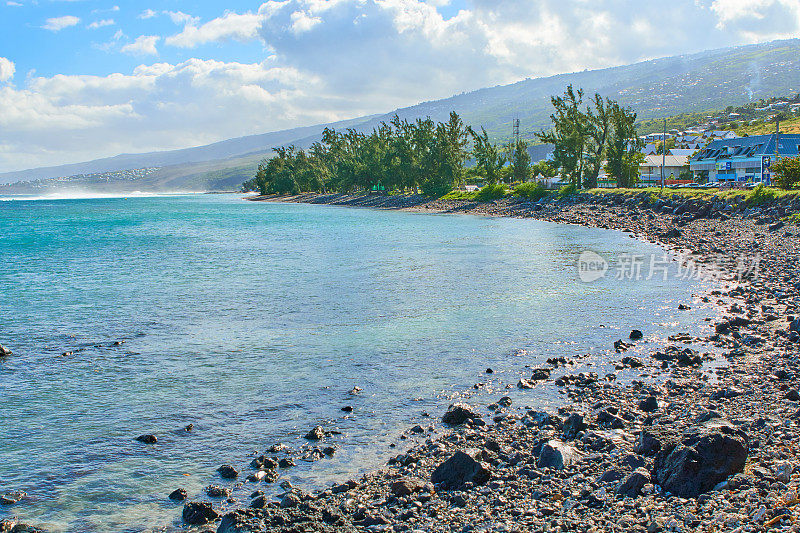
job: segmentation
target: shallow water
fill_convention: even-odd
[[[334,458],[292,468],[282,476],[308,489],[374,468],[394,452],[386,446],[427,411],[436,416],[452,396],[487,378],[484,369],[496,368],[485,396],[512,394],[518,403],[544,405],[561,401],[551,386],[531,391],[503,390],[504,383],[515,383],[527,363],[534,366],[548,357],[592,352],[603,362],[611,343],[635,327],[649,333],[660,323],[675,331],[688,330],[702,308],[680,314],[675,308],[700,289],[699,283],[676,279],[579,281],[575,264],[581,251],[592,250],[612,259],[625,253],[664,254],[658,247],[637,241],[622,233],[532,221],[241,201],[238,195],[185,196],[0,202],[0,343],[16,352],[0,365],[0,491],[22,489],[31,495],[24,503],[0,510],[0,517],[15,515],[53,531],[138,531],[177,526],[180,507],[165,498],[174,488],[185,487],[195,497],[211,482],[219,483],[214,471],[223,462],[244,468],[253,452],[280,441],[300,448],[303,434],[316,424],[342,429],[343,435],[329,439],[341,448]],[[140,433],[158,434],[159,443],[149,447],[133,440]],[[343,405],[355,406],[350,417],[339,411]],[[529,352],[520,358],[510,355],[519,348]],[[357,396],[347,393],[356,385],[364,390]]]

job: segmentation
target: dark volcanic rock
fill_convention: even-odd
[[[533,374],[531,379],[536,381],[549,379],[551,370],[547,368],[539,368],[534,370]]]
[[[458,451],[434,470],[431,477],[432,482],[440,485],[446,489],[454,489],[462,487],[466,483],[471,483],[477,486],[485,483],[491,478],[491,473],[488,467],[463,451]]]
[[[215,520],[219,515],[213,510],[211,502],[189,502],[184,505],[182,516],[184,522],[191,525],[204,525]]]
[[[321,426],[316,426],[303,437],[308,440],[317,441],[323,439],[325,436],[325,432]]]
[[[623,496],[636,497],[639,495],[644,485],[650,482],[650,475],[645,468],[638,468],[626,476],[616,487],[615,492]]]
[[[481,415],[474,410],[471,406],[463,403],[457,403],[450,406],[447,412],[442,416],[442,422],[451,426],[456,426],[464,423],[468,420],[480,419]]]
[[[209,497],[218,498],[226,498],[231,495],[231,491],[229,488],[223,487],[216,485],[210,485],[205,488],[206,493]]]
[[[156,436],[151,434],[145,434],[137,437],[135,440],[147,444],[152,444],[157,443],[157,439],[158,440]]]
[[[27,497],[27,493],[23,491],[17,490],[3,494],[0,498],[0,504],[5,505],[13,505],[21,501]]]
[[[652,412],[656,411],[659,407],[658,400],[654,396],[650,396],[642,400],[641,400],[638,406],[640,411],[647,412]]]
[[[234,479],[238,477],[239,473],[235,468],[229,465],[221,465],[217,470],[217,471],[223,479]]]
[[[416,492],[423,491],[426,487],[426,482],[417,478],[404,477],[392,483],[391,488],[392,493],[396,496],[406,496]]]
[[[11,350],[10,350],[5,347],[1,345],[0,346],[0,357],[6,357],[12,355],[12,354]]]
[[[537,464],[540,469],[546,467],[561,470],[570,465],[576,462],[580,459],[580,454],[577,449],[565,443],[555,440],[550,440],[542,446],[537,458]]]
[[[187,491],[184,489],[180,488],[173,491],[173,492],[168,495],[169,499],[176,501],[182,501],[186,499],[187,497]]]
[[[571,413],[563,423],[563,432],[564,438],[568,439],[568,440],[576,438],[579,432],[583,431],[588,427],[584,421],[584,416],[578,413]]]
[[[643,333],[639,330],[633,329],[635,330],[632,330],[629,336],[630,341],[631,340],[638,340],[643,338]]]
[[[726,425],[716,425],[687,434],[680,441],[662,446],[655,459],[653,470],[654,478],[663,489],[682,497],[694,497],[711,489],[718,483],[743,469],[747,456],[747,439],[743,432]]]

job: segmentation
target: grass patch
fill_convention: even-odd
[[[535,182],[537,183],[522,183],[513,188],[513,195],[533,201],[537,201],[549,194],[545,188],[541,183]]]
[[[468,191],[454,190],[440,198],[446,200],[463,200],[474,201],[477,191],[468,192]]]
[[[567,196],[570,196],[577,193],[578,191],[577,187],[573,184],[570,184],[563,187],[559,190],[558,194],[559,198],[563,198]]]

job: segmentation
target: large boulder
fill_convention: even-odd
[[[210,502],[189,502],[184,505],[184,508],[182,514],[182,518],[184,522],[190,525],[204,525],[217,519],[219,515],[214,511]]]
[[[731,426],[715,422],[686,434],[679,440],[670,442],[662,442],[660,451],[656,455],[653,468],[653,478],[663,489],[681,497],[692,498],[710,490],[716,485],[730,476],[742,471],[747,457],[748,440],[745,434]]]
[[[470,405],[462,403],[455,403],[449,407],[447,412],[442,416],[442,422],[448,425],[453,426],[461,425],[468,420],[480,419],[481,415],[474,410]]]
[[[551,440],[543,444],[537,456],[537,467],[542,468],[548,467],[553,469],[561,470],[580,460],[581,456],[580,452],[572,446],[557,440]]]
[[[491,473],[488,467],[463,451],[458,451],[439,466],[432,472],[431,481],[445,489],[456,489],[461,487],[466,483],[471,483],[474,485],[481,485],[487,482],[491,478]]]
[[[640,494],[643,487],[650,482],[650,473],[644,468],[638,468],[629,474],[619,483],[615,489],[615,492],[621,496],[636,497]]]

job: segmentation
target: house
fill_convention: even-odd
[[[665,180],[678,180],[681,172],[687,168],[688,164],[688,156],[662,155],[645,156],[645,160],[640,166],[640,174],[642,182],[660,183],[662,176],[662,162],[664,167],[663,176]]]
[[[694,154],[696,150],[692,149],[674,148],[669,150],[668,155],[671,155],[681,157],[685,157],[687,158]]]
[[[776,156],[776,134],[738,138],[714,140],[690,159],[690,167],[695,177],[713,182],[724,181],[752,182],[769,184],[771,180],[770,167]],[[777,141],[778,155],[795,157],[800,155],[800,134],[780,134]]]
[[[646,155],[655,155],[658,153],[656,144],[647,144],[642,150],[642,152]]]

